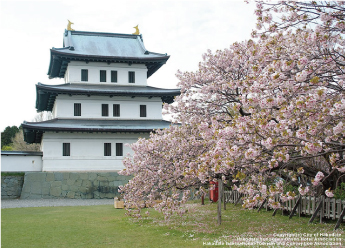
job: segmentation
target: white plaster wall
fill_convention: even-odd
[[[13,155],[1,155],[1,171],[4,172],[18,172],[37,171],[42,171],[42,156],[33,156]]]
[[[131,144],[137,141],[139,137],[148,138],[150,134],[120,133],[89,133],[45,132],[42,140],[43,160],[43,171],[113,171],[122,170],[124,167],[122,161],[127,154],[132,152],[131,148],[124,144]],[[62,156],[62,151],[63,143],[70,143],[70,156]],[[123,143],[123,156],[116,156],[115,151],[116,147],[115,143]],[[111,156],[104,156],[104,143],[111,143]]]
[[[52,118],[56,118],[57,114],[57,105],[55,100],[52,111]]]
[[[101,62],[89,62],[89,63],[77,61],[71,61],[68,65],[65,76],[65,83],[78,83],[101,84],[124,85],[137,85],[147,86],[147,67],[143,64],[135,64],[129,65],[125,63],[113,63],[109,64]],[[81,81],[81,69],[88,69],[88,82]],[[135,71],[135,83],[128,83],[128,71]],[[117,83],[111,83],[111,70],[117,71],[118,77]],[[106,70],[106,82],[100,82],[100,70]]]
[[[162,102],[161,98],[156,97],[151,99],[143,97],[137,97],[133,98],[129,97],[117,97],[109,98],[111,97],[93,96],[88,97],[86,96],[76,96],[58,95],[54,104],[53,111],[53,118],[65,118],[88,119],[92,118],[101,119],[147,119],[162,120]],[[74,116],[74,103],[81,103],[81,116]],[[120,104],[120,117],[113,117],[113,104]],[[102,116],[102,104],[109,104],[109,116]],[[140,117],[140,105],[146,105],[147,113],[147,117]]]

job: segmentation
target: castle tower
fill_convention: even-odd
[[[162,120],[162,103],[173,103],[175,96],[180,94],[180,89],[164,89],[147,86],[147,79],[159,69],[170,57],[166,54],[154,53],[146,50],[141,35],[75,31],[66,29],[63,39],[63,48],[51,48],[50,53],[49,78],[64,78],[65,83],[58,85],[49,85],[38,83],[36,87],[36,111],[51,111],[53,116],[52,120],[40,122],[24,122],[22,125],[24,133],[24,140],[29,143],[41,143],[41,149],[43,153],[43,171],[113,171],[123,169],[122,159],[131,149],[124,145],[136,142],[140,137],[147,138],[152,130],[168,128],[172,123]]]

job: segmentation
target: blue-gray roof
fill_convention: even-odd
[[[174,97],[180,94],[180,89],[166,89],[158,88],[147,86],[128,86],[106,85],[77,84],[71,84],[49,85],[38,83],[36,86],[36,109],[39,111],[52,111],[53,106],[55,99],[58,94],[85,95],[113,96],[119,96],[142,97],[161,97],[162,101],[170,104],[174,101]]]
[[[65,72],[68,64],[71,60],[80,61],[95,61],[115,63],[137,63],[144,64],[148,67],[147,77],[151,76],[156,71],[170,58],[167,54],[156,53],[147,51],[143,43],[142,35],[93,32],[77,31],[68,31],[66,30],[64,34],[63,43],[63,48],[51,48],[51,59],[48,74],[50,78],[60,77],[64,77]]]
[[[59,51],[63,51],[64,53],[94,56],[116,56],[116,57],[145,59],[150,58],[159,58],[166,57],[166,54],[154,53],[148,51],[145,47],[143,43],[142,36],[140,35],[121,34],[113,33],[87,32],[79,31],[67,31],[64,35],[64,48],[58,49],[53,48],[53,50]]]
[[[52,119],[52,120],[40,122],[25,122],[22,124],[24,135],[24,140],[28,143],[41,143],[42,134],[47,131],[57,131],[80,132],[110,132],[114,133],[119,132],[132,132],[136,133],[147,132],[145,133],[151,132],[154,130],[168,128],[172,123],[167,121],[161,120],[106,120],[74,119]]]
[[[5,155],[7,156],[11,155],[22,156],[43,156],[43,152],[31,151],[1,151],[1,155]]]

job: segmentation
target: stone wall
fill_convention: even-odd
[[[1,199],[13,199],[18,198],[21,196],[22,188],[24,180],[24,176],[18,176],[1,176]]]
[[[23,188],[21,194],[21,199],[35,199],[46,198],[44,199],[61,198],[90,199],[113,198],[118,195],[118,186],[126,184],[131,177],[119,175],[117,172],[26,172],[25,175]]]

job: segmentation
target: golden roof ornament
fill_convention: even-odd
[[[136,30],[135,34],[134,32],[133,35],[139,35],[140,34],[139,30],[138,25],[134,27]]]
[[[74,24],[74,23],[68,20],[67,30],[72,31],[76,31],[70,27],[72,26],[70,25]]]

